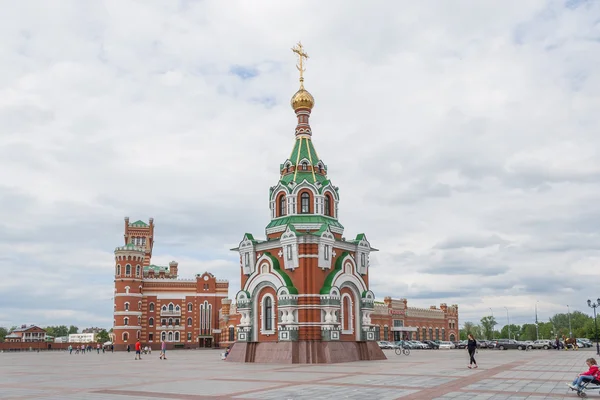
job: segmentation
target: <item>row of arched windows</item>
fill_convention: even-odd
[[[308,161],[302,161],[297,169],[304,172],[308,172],[311,171],[311,167]],[[314,171],[319,173],[321,174],[325,174],[325,170],[322,164],[320,163],[313,168]],[[287,164],[284,169],[284,173],[290,173],[294,172],[293,165],[289,164]]]
[[[130,304],[129,302],[125,302],[124,305],[124,311],[130,311]],[[142,308],[142,303],[140,300],[138,303],[138,310],[141,310]],[[115,306],[116,308],[116,305]]]
[[[145,246],[146,242],[146,238],[144,237],[131,237],[130,239],[130,243],[139,246]]]
[[[132,266],[128,263],[125,267],[125,276],[131,276],[132,272]],[[136,272],[135,276],[137,277],[141,277],[141,266],[137,264],[136,268]],[[121,275],[121,265],[117,265],[116,268],[116,272],[115,270],[116,275]]]
[[[312,195],[307,191],[305,191],[300,194],[300,201],[299,214],[308,214],[312,213]],[[279,217],[287,215],[287,199],[285,194],[281,193],[277,200],[277,205],[276,216]],[[333,217],[334,215],[332,208],[332,206],[334,203],[330,194],[326,193],[324,198],[323,211],[324,215]]]
[[[163,311],[167,311],[172,312],[174,311],[179,312],[181,309],[179,305],[175,305],[171,303],[167,306],[168,305],[163,305],[161,309]],[[149,312],[154,312],[155,310],[155,304],[153,303],[149,303]],[[188,302],[187,309],[188,313],[193,311],[193,304]]]

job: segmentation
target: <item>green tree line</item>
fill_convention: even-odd
[[[538,335],[540,340],[545,339],[553,339],[557,336],[562,337],[562,336],[595,339],[596,332],[593,318],[579,311],[575,311],[570,314],[562,313],[556,314],[546,322],[539,321],[536,329],[536,324],[532,323],[520,325],[511,324],[510,326],[505,325],[499,330],[494,329],[498,324],[494,316],[485,316],[480,320],[480,324],[476,324],[472,322],[465,322],[463,327],[460,331],[460,336],[461,340],[465,340],[468,333],[472,333],[476,338],[489,339],[509,338],[519,340],[537,340]]]

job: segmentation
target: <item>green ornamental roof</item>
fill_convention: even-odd
[[[324,224],[342,229],[344,228],[338,221],[330,217],[319,215],[292,215],[288,216],[274,219],[267,225],[266,229],[282,225],[299,224],[319,223]]]
[[[131,222],[130,226],[139,227],[148,227],[148,224],[140,220],[137,221],[132,223]]]
[[[150,265],[148,266],[143,267],[143,271],[146,272],[153,270],[155,274],[162,272],[160,271],[169,272],[169,267],[164,266]]]
[[[328,180],[326,176],[309,171],[303,172],[300,167],[303,161],[308,161],[308,164],[314,167],[321,163],[326,171],[326,167],[319,157],[310,138],[303,136],[297,136],[290,158],[285,163],[280,166],[281,170],[288,161],[296,168],[294,172],[286,175],[281,180],[287,184],[291,181],[300,182],[306,180],[311,183],[318,181],[322,183]]]

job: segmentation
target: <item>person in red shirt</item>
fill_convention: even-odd
[[[139,356],[140,361],[141,359],[141,344],[140,340],[138,340],[135,345],[136,355],[135,359],[137,360]]]
[[[567,384],[571,389],[579,391],[581,388],[581,384],[585,381],[591,381],[598,377],[599,373],[599,369],[596,360],[593,358],[589,358],[585,361],[589,368],[588,371],[580,373],[575,379],[572,384]]]

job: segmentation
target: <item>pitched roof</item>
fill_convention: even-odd
[[[141,227],[148,227],[148,224],[140,220],[139,220],[130,224],[130,226]]]
[[[313,215],[303,214],[301,215],[292,215],[284,217],[274,219],[267,225],[266,229],[282,225],[316,223],[325,224],[343,229],[343,226],[336,220],[330,217],[319,215]]]

